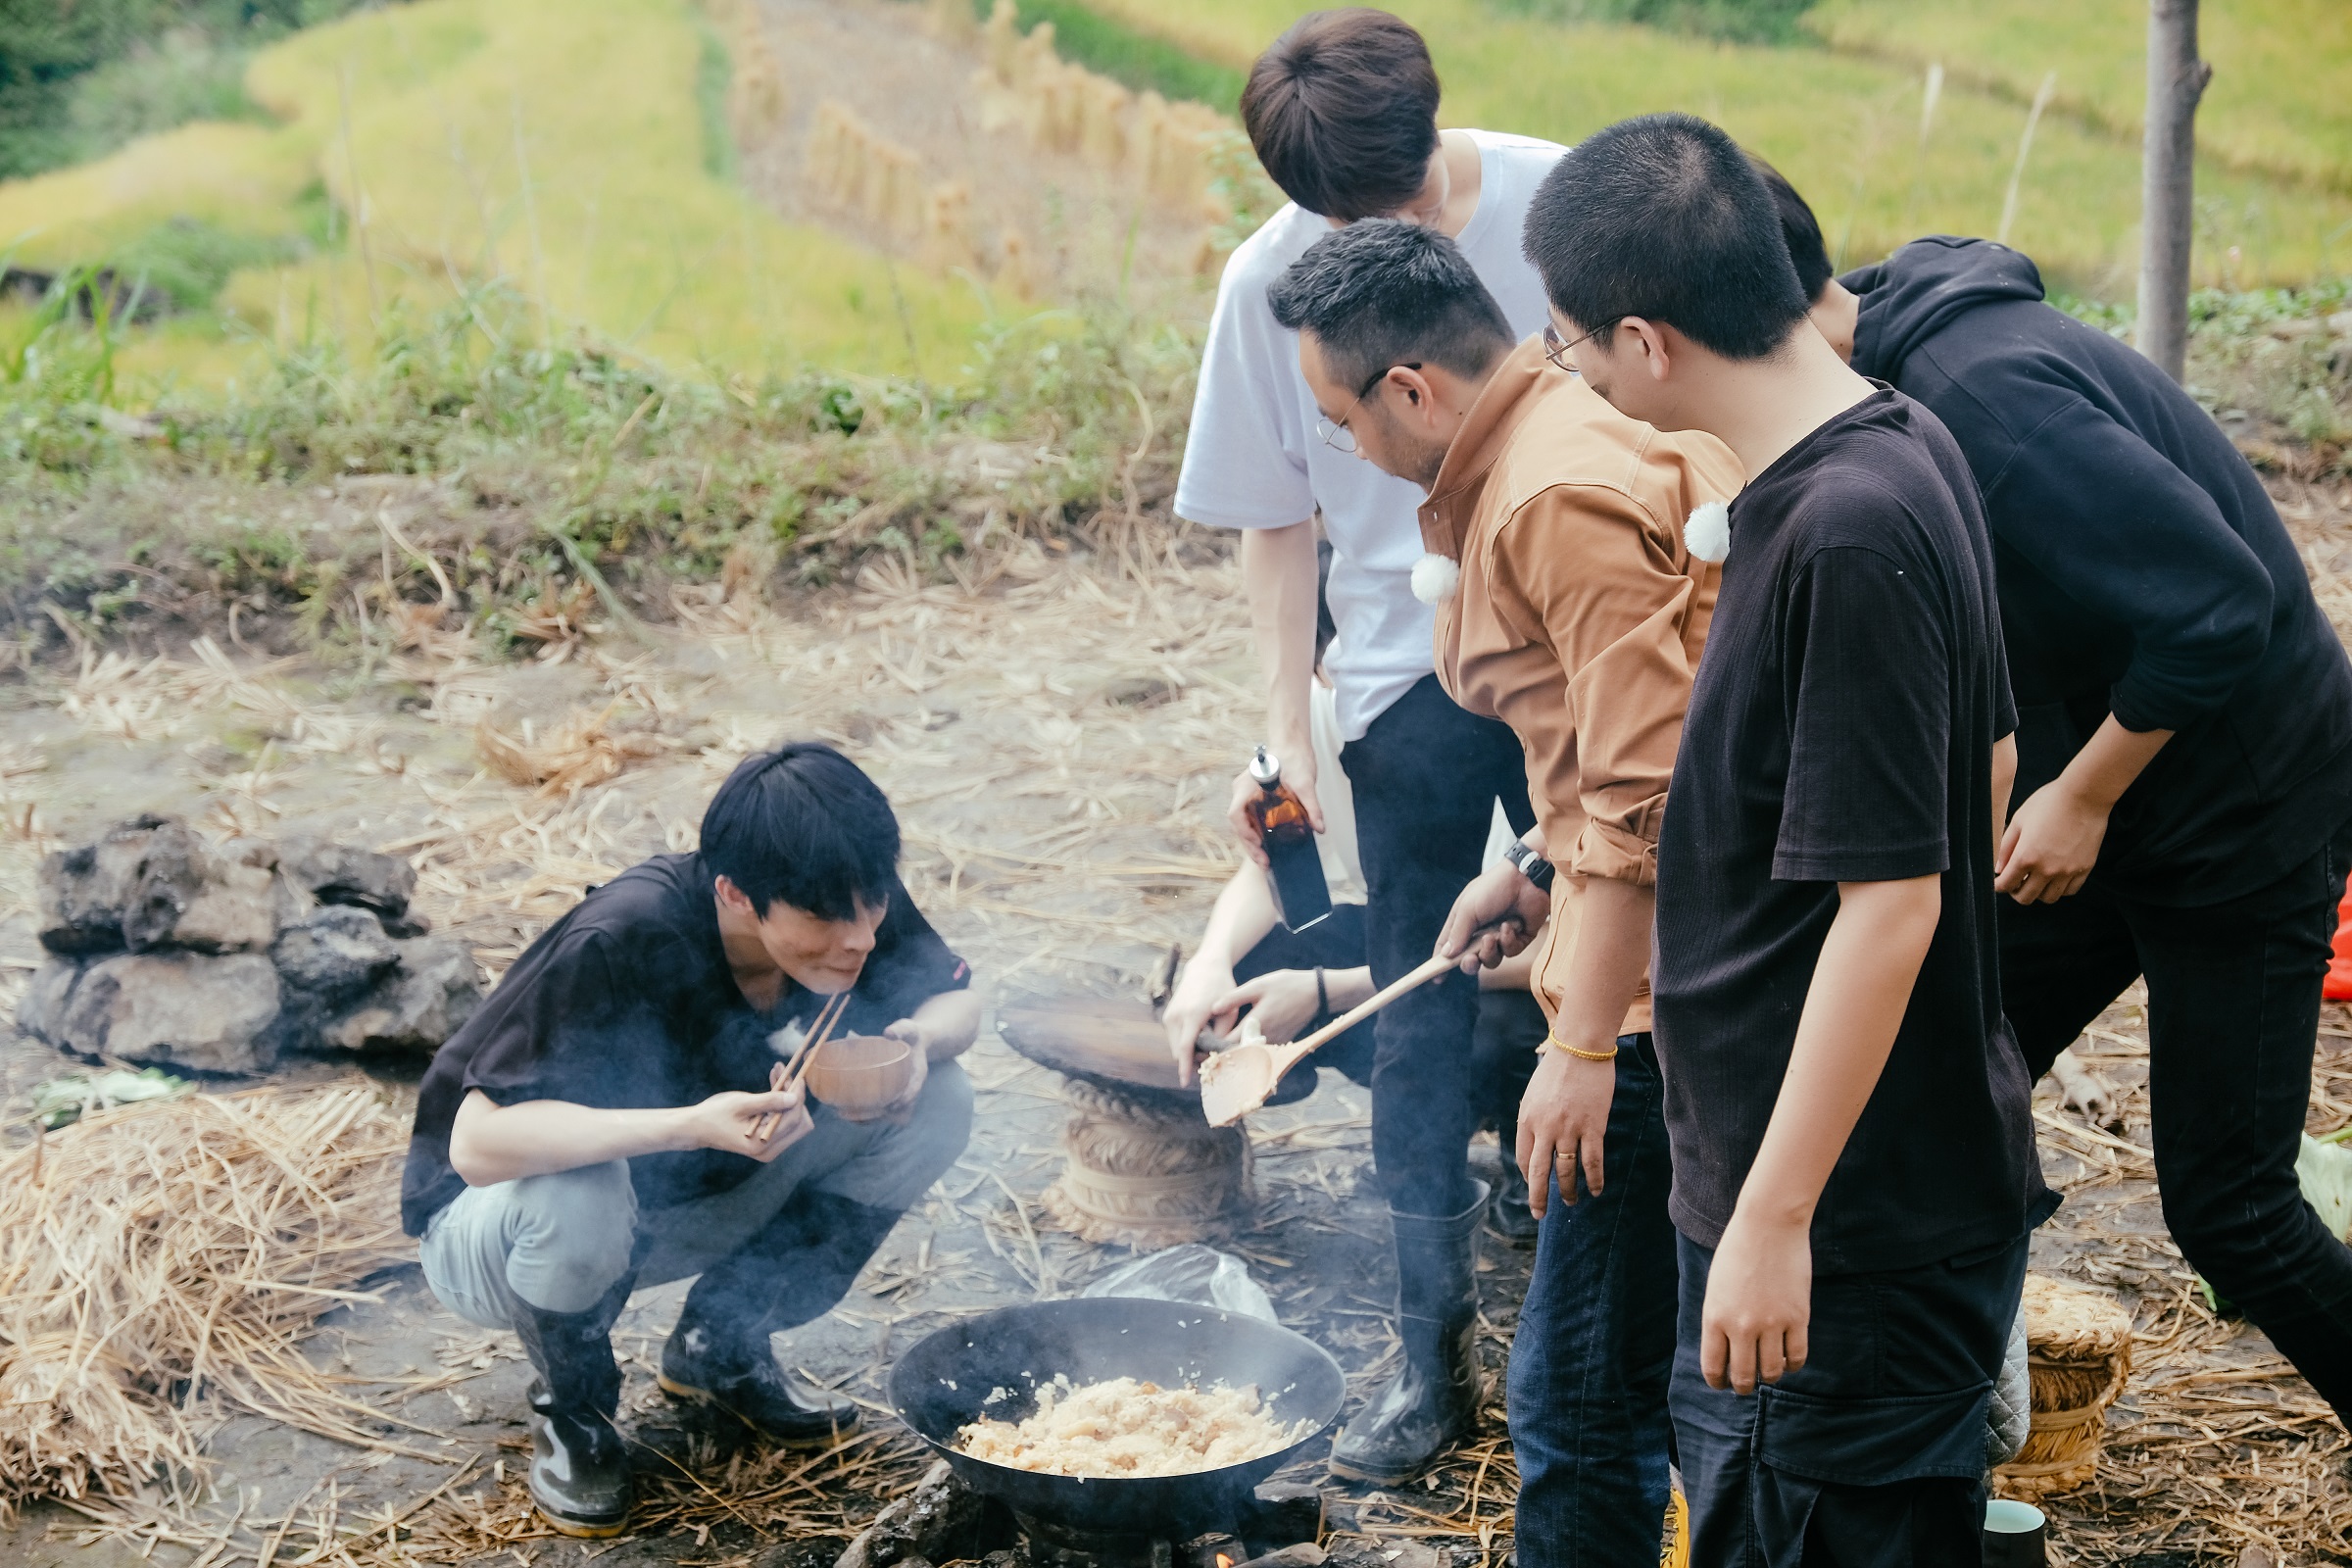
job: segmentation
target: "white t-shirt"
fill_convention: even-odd
[[[1321,442],[1314,429],[1319,415],[1297,361],[1297,335],[1278,326],[1266,298],[1268,288],[1315,240],[1332,231],[1325,219],[1287,204],[1235,251],[1224,270],[1211,321],[1173,510],[1199,524],[1235,528],[1279,527],[1310,518],[1319,509],[1335,553],[1326,592],[1339,634],[1322,662],[1336,686],[1343,740],[1359,739],[1376,716],[1433,668],[1434,610],[1412,597],[1409,573],[1423,552],[1417,514],[1424,497],[1419,487]],[[1471,130],[1482,157],[1478,207],[1456,242],[1498,303],[1518,339],[1540,331],[1548,317],[1541,279],[1520,253],[1524,218],[1533,192],[1564,149],[1548,141]]]

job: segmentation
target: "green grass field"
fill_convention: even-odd
[[[253,239],[288,241],[307,256],[239,271],[220,294],[226,317],[210,335],[193,320],[125,344],[125,373],[159,388],[174,379],[216,380],[252,359],[252,339],[327,336],[363,352],[390,312],[426,310],[498,278],[539,302],[547,333],[580,328],[678,369],[760,372],[802,366],[952,379],[987,312],[972,288],[902,267],[821,227],[784,222],[710,172],[698,85],[708,34],[681,0],[421,0],[303,31],[258,56],[246,79],[251,97],[281,118],[277,124],[197,122],[142,140],[100,162],[0,186],[0,240],[24,265],[122,264],[185,219]],[[304,192],[319,186],[333,198],[332,244],[320,244]]]
[[[2010,94],[1946,83],[1925,141],[1920,134],[1924,73],[1910,65],[1822,49],[1742,46],[1641,27],[1561,21],[1505,12],[1491,0],[1396,0],[1392,8],[1425,31],[1446,83],[1445,119],[1572,140],[1623,116],[1683,108],[1715,119],[1785,171],[1813,201],[1845,262],[1865,260],[1924,231],[1994,232],[2028,113]],[[2091,295],[2128,298],[2135,266],[2139,198],[2137,142],[2067,115],[2045,115],[2034,135],[2010,239],[2070,287]],[[2200,163],[2199,282],[2241,287],[2308,279],[2352,270],[2352,195],[2245,169],[2211,155]],[[1306,7],[1292,0],[1191,0],[1179,10],[1152,0],[1089,0],[1089,4],[1210,59],[1241,67]],[[2023,0],[1886,0],[1889,27],[1984,11],[2024,14]],[[2140,45],[2134,32],[2115,42],[2115,53],[2136,71]],[[2346,12],[2341,0],[2307,0]]]
[[[1981,0],[1929,4],[1914,0],[1823,0],[1805,17],[1806,25],[1838,47],[1917,65],[1938,60],[1954,74],[2029,99],[2049,71],[2059,74],[2054,103],[2132,137],[2143,122],[2145,0]],[[2216,73],[2199,112],[2200,146],[2215,160],[2352,193],[2352,5],[2342,0],[2203,0],[2199,48]]]
[[[800,367],[953,379],[989,312],[974,289],[887,260],[820,226],[784,222],[730,182],[719,33],[687,0],[416,0],[300,31],[257,55],[242,92],[276,119],[196,122],[138,139],[101,161],[0,185],[0,248],[22,266],[111,264],[172,295],[189,314],[122,340],[119,381],[134,399],[248,373],[268,344],[321,340],[363,357],[383,330],[496,281],[534,301],[539,334],[585,331],[673,368],[758,373]],[[2129,299],[2137,249],[2139,0],[2078,0],[2029,13],[2025,0],[1821,0],[1800,19],[1816,44],[1741,44],[1661,27],[1560,19],[1610,8],[1565,0],[1394,0],[1430,38],[1447,86],[1446,119],[1573,140],[1624,115],[1677,107],[1713,117],[1781,167],[1811,196],[1841,262],[1861,262],[1922,232],[1998,230],[2034,85],[2057,69],[2058,105],[2036,127],[2008,235],[2071,294]],[[2197,281],[2240,289],[2352,273],[2352,0],[2212,0],[2205,32],[2220,74],[2202,122]],[[1022,24],[1051,21],[1068,57],[1139,84],[1230,107],[1248,62],[1306,7],[1296,0],[1028,0]],[[1928,64],[1952,74],[1929,122],[1921,116]]]

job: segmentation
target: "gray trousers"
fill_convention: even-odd
[[[973,1087],[959,1064],[952,1060],[934,1064],[906,1126],[883,1120],[853,1123],[812,1100],[813,1129],[736,1188],[685,1203],[640,1212],[625,1159],[467,1189],[431,1218],[419,1248],[423,1274],[437,1299],[466,1320],[490,1329],[510,1328],[507,1292],[545,1312],[584,1312],[626,1273],[640,1234],[648,1241],[636,1283],[647,1288],[697,1275],[744,1246],[804,1184],[864,1206],[898,1212],[911,1207],[963,1152],[972,1123]]]

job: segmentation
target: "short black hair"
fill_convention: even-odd
[[[1440,142],[1436,122],[1441,86],[1426,44],[1417,29],[1384,11],[1355,7],[1310,13],[1293,24],[1252,65],[1240,101],[1242,119],[1262,167],[1289,198],[1307,212],[1344,221],[1396,212],[1422,190]]]
[[[1362,220],[1319,238],[1268,288],[1268,302],[1279,325],[1315,334],[1333,375],[1353,385],[1375,376],[1386,367],[1411,362],[1440,365],[1461,375],[1480,375],[1512,347],[1514,338],[1500,308],[1453,240],[1423,225],[1396,219]]]
[[[1606,327],[1631,315],[1671,324],[1697,344],[1731,360],[1765,359],[1783,344],[1809,310],[1768,191],[1745,153],[1723,130],[1693,116],[1670,112],[1632,119],[1607,126],[1559,158],[1531,201],[1523,234],[1524,253],[1543,278],[1550,302],[1584,331]]]
[[[1790,182],[1766,161],[1750,153],[1749,157],[1777,210],[1783,237],[1803,293],[1808,302],[1816,302],[1835,273],[1816,215]]]
[[[821,742],[794,742],[741,761],[721,785],[704,812],[700,854],[708,872],[729,878],[763,918],[776,899],[824,920],[853,919],[858,904],[878,906],[893,893],[901,845],[900,825],[886,797],[869,776],[838,750]]]

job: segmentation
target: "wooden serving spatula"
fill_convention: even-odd
[[[1226,1126],[1264,1104],[1286,1074],[1310,1054],[1405,994],[1460,965],[1461,956],[1450,957],[1436,956],[1369,999],[1298,1041],[1279,1045],[1250,1040],[1206,1056],[1199,1068],[1202,1111],[1210,1126]],[[1472,946],[1494,928],[1486,928],[1472,935]]]

